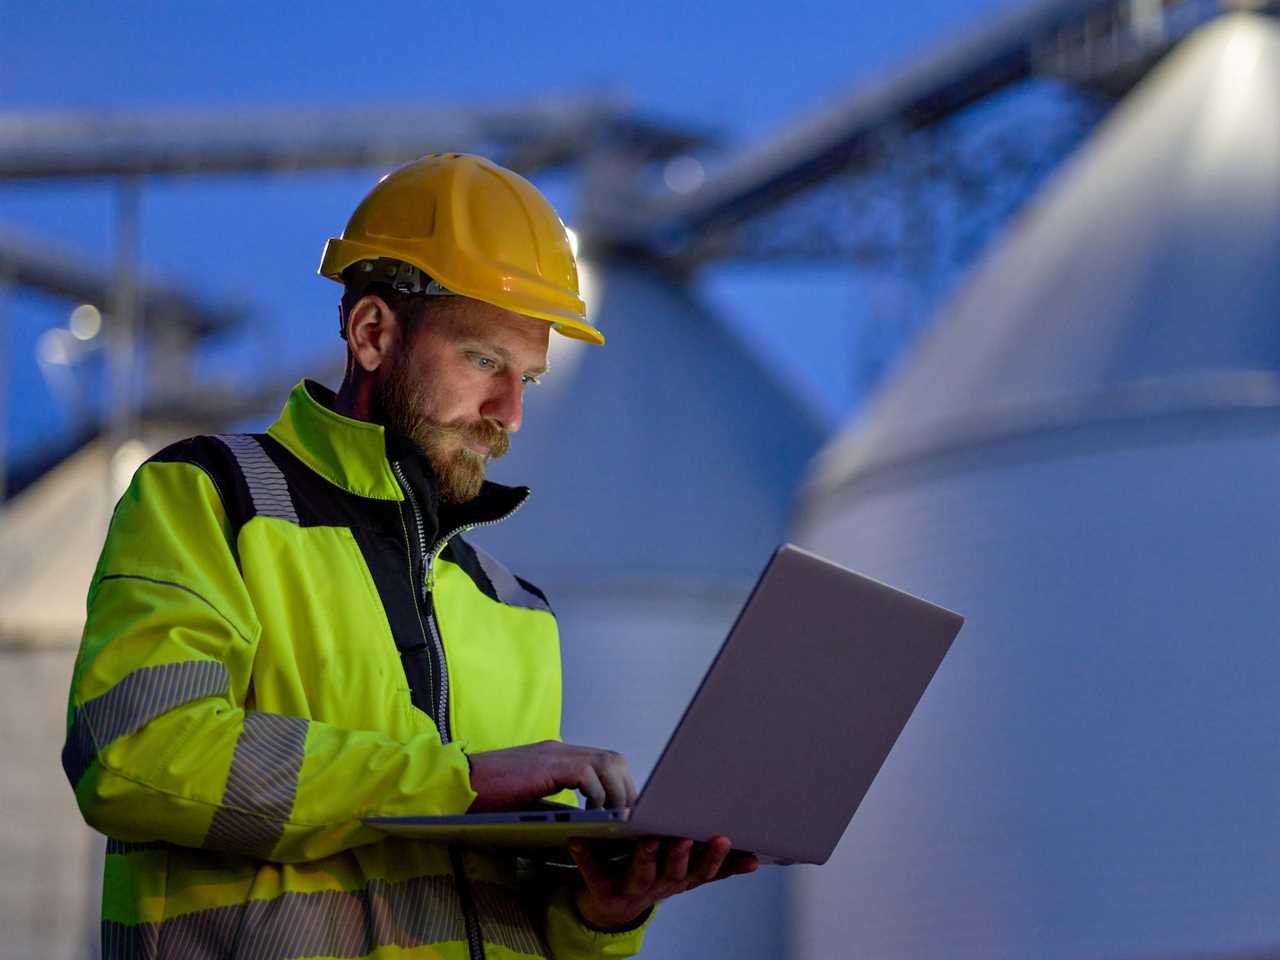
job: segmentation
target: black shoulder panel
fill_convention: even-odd
[[[208,475],[217,489],[231,524],[233,543],[239,530],[255,513],[248,485],[236,459],[228,447],[213,436],[195,436],[172,444],[152,456],[148,462],[168,463],[181,462],[196,466]]]

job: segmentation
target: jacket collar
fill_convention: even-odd
[[[340,488],[366,498],[400,501],[406,497],[392,467],[392,460],[402,463],[402,471],[432,515],[438,513],[434,479],[426,460],[408,440],[386,431],[382,425],[347,417],[333,411],[334,392],[314,381],[303,380],[294,387],[279,417],[268,429],[268,434],[319,475]],[[445,506],[440,526],[463,527],[499,521],[523,505],[530,492],[527,487],[509,487],[486,480],[478,497],[466,504]]]

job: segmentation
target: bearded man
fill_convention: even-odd
[[[624,759],[609,750],[560,743],[560,661],[555,619],[543,593],[463,537],[473,527],[501,522],[522,506],[530,491],[485,481],[486,462],[503,454],[522,421],[524,390],[546,373],[550,332],[602,345],[603,337],[586,320],[567,232],[546,199],[521,177],[476,156],[427,156],[380,180],[325,252],[320,273],[344,284],[340,314],[348,367],[337,395],[310,380],[300,383],[266,434],[193,437],[165,449],[141,467],[116,508],[89,594],[88,617],[73,679],[63,764],[87,822],[108,836],[102,923],[103,955],[110,958],[485,957],[623,957],[636,953],[655,902],[719,877],[755,868],[753,858],[726,859],[731,843],[721,836],[694,857],[688,840],[643,840],[620,869],[575,846],[576,870],[555,879],[506,855],[381,835],[363,822],[369,816],[426,815],[525,808],[546,797],[618,807],[633,803],[636,791]]]

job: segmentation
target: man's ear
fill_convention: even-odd
[[[349,311],[346,338],[354,361],[367,373],[373,373],[386,362],[399,345],[400,331],[396,316],[381,297],[371,294],[360,298]]]

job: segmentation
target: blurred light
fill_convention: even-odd
[[[97,336],[101,329],[102,323],[102,317],[98,308],[91,304],[83,304],[78,306],[71,312],[68,325],[71,333],[77,340],[88,341]]]
[[[138,439],[128,439],[118,447],[111,458],[111,474],[115,495],[119,496],[128,486],[137,469],[145,462],[149,455],[148,447]]]
[[[694,157],[685,155],[673,158],[665,166],[663,176],[665,184],[674,192],[684,194],[697,189],[705,181],[705,172],[701,163]]]
[[[566,233],[568,237],[572,253],[576,259],[578,255],[579,249],[579,239],[577,233],[573,229],[566,227]]]
[[[1259,28],[1250,31],[1238,30],[1230,38],[1224,58],[1224,63],[1231,74],[1227,79],[1228,83],[1241,81],[1254,71],[1262,57],[1265,44],[1265,33]]]
[[[593,265],[582,259],[578,264],[580,294],[585,304],[585,312],[588,322],[594,323],[594,317],[598,311],[599,301],[602,291],[601,286],[596,277],[596,272]]]
[[[565,336],[556,335],[550,338],[548,353],[548,375],[535,390],[530,392],[531,399],[538,404],[548,402],[567,389],[576,379],[575,373],[590,347],[586,342]],[[586,307],[587,321],[594,324],[602,291],[594,265],[581,259],[578,263],[579,288]]]
[[[72,354],[69,331],[62,328],[55,328],[44,331],[39,338],[37,344],[37,352],[39,360],[46,364],[52,365],[67,366],[71,363]]]

